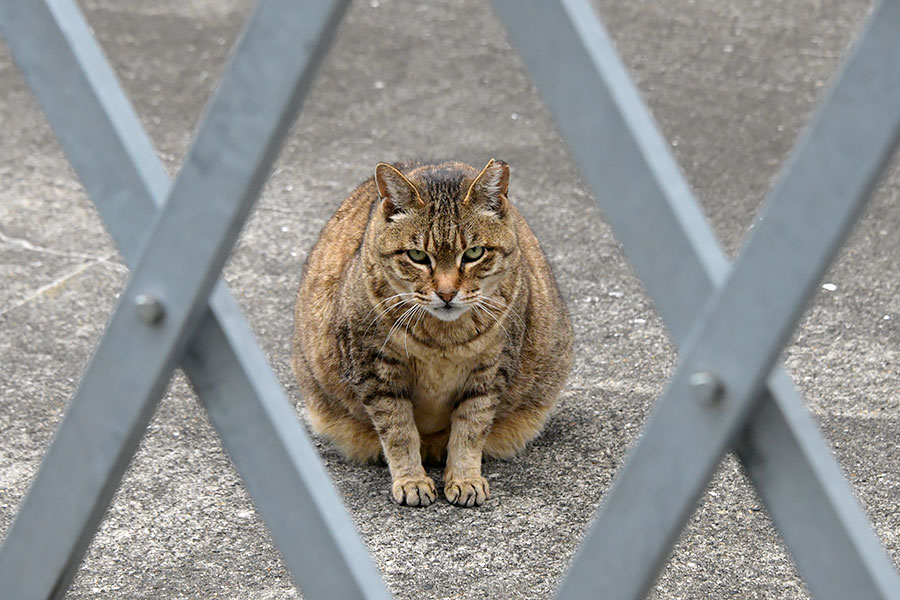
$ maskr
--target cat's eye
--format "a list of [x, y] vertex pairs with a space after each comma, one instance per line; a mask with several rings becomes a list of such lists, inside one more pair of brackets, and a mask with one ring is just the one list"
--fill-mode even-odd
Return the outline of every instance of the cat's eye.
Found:
[[407, 251], [407, 256], [414, 262], [420, 264], [429, 264], [430, 260], [428, 254], [421, 250], [415, 249], [411, 249]]
[[484, 254], [485, 248], [482, 246], [472, 246], [465, 251], [462, 258], [464, 262], [472, 262], [478, 260]]

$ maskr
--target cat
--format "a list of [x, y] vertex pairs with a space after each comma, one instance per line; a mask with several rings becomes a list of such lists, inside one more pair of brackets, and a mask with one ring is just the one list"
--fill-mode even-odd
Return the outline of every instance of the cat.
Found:
[[306, 262], [296, 303], [292, 365], [305, 400], [311, 428], [333, 441], [346, 457], [360, 462], [385, 458], [392, 478], [391, 495], [399, 505], [428, 506], [437, 498], [435, 484], [423, 469], [423, 459], [446, 462], [443, 492], [450, 504], [467, 507], [481, 505], [489, 496], [489, 484], [481, 474], [482, 456], [511, 458], [540, 433], [571, 368], [573, 335], [569, 316], [543, 251], [529, 226], [508, 198], [509, 165], [493, 159], [480, 171], [461, 162], [377, 164], [374, 176], [361, 184], [341, 205], [323, 229]]

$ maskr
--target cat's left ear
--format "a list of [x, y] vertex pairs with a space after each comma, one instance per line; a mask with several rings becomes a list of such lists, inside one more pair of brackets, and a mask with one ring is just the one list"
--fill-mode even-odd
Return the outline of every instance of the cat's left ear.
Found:
[[381, 206], [386, 218], [390, 219], [399, 213], [405, 212], [414, 207], [425, 205], [416, 187], [403, 173], [393, 166], [386, 163], [379, 163], [375, 170], [375, 180], [378, 194], [382, 201]]
[[508, 164], [503, 161], [491, 159], [471, 184], [463, 201], [464, 205], [470, 202], [482, 205], [502, 218], [506, 215], [508, 208], [508, 201], [507, 196], [510, 171]]

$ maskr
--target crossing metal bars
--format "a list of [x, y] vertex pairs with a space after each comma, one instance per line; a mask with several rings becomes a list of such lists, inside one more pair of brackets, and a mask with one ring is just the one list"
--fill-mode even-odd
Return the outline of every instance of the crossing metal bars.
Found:
[[[900, 598], [900, 582], [785, 371], [771, 367], [895, 144], [900, 126], [900, 2], [889, 0], [877, 8], [770, 195], [763, 215], [731, 271], [675, 162], [590, 5], [584, 0], [494, 0], [494, 5], [525, 62], [598, 203], [681, 349], [681, 362], [615, 482], [560, 591], [562, 598], [638, 598], [649, 589], [724, 452], [735, 446], [813, 594], [818, 598]], [[711, 402], [702, 398], [710, 392], [723, 396]]]
[[[734, 265], [730, 268], [677, 166], [587, 0], [494, 0], [494, 6], [517, 46], [597, 200], [681, 348], [681, 362], [621, 470], [558, 595], [564, 598], [639, 598], [648, 591], [723, 454], [734, 448], [746, 467], [813, 594], [818, 598], [900, 598], [900, 582], [789, 377], [774, 361], [897, 141], [900, 123], [900, 0], [882, 1], [772, 191], [762, 217]], [[62, 598], [174, 368], [181, 362], [294, 577], [307, 598], [389, 598], [325, 472], [233, 299], [217, 277], [348, 2], [325, 0], [297, 6], [287, 0], [261, 0], [242, 35], [177, 179], [172, 184], [73, 0], [0, 0], [0, 30], [67, 154], [132, 269], [125, 291], [0, 551], [0, 590], [14, 598]]]
[[[261, 1], [239, 42], [178, 179], [173, 186], [75, 3], [71, 1], [4, 0], [0, 5], [0, 30], [72, 163], [126, 259], [134, 269], [119, 306], [0, 551], [0, 590], [9, 598], [59, 598], [64, 595], [177, 360], [183, 365], [293, 576], [308, 598], [388, 598], [382, 582], [313, 449], [233, 299], [220, 281], [208, 296], [236, 235], [346, 7], [347, 1], [317, 2], [298, 12], [292, 2]], [[159, 300], [166, 314], [153, 325], [138, 320], [133, 300], [140, 295]]]

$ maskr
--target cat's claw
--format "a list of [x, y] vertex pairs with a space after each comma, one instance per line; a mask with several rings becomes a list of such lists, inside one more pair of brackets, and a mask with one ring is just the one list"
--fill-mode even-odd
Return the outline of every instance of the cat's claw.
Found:
[[453, 479], [447, 481], [444, 486], [444, 494], [448, 501], [452, 504], [463, 507], [472, 507], [482, 505], [489, 496], [489, 485], [487, 481], [484, 477], [475, 477], [477, 478]]
[[419, 478], [408, 478], [395, 480], [392, 485], [392, 495], [395, 501], [401, 505], [426, 507], [433, 503], [437, 495], [434, 481], [430, 478], [426, 476]]

